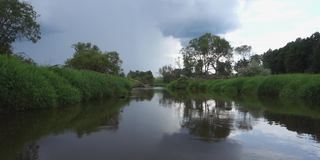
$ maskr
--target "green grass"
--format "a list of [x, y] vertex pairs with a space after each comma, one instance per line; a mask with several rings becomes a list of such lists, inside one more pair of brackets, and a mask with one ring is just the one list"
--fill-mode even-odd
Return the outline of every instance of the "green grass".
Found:
[[168, 86], [169, 89], [174, 90], [178, 90], [203, 91], [211, 93], [221, 94], [226, 95], [233, 97], [249, 97], [268, 98], [272, 98], [290, 100], [290, 99], [297, 100], [301, 100], [305, 102], [312, 104], [320, 104], [320, 74], [287, 74], [285, 75], [273, 75], [267, 76], [245, 77], [227, 79], [213, 80], [196, 80], [186, 79], [186, 78], [171, 82]]
[[0, 110], [16, 111], [61, 106], [78, 103], [82, 101], [94, 100], [109, 97], [115, 97], [127, 95], [133, 83], [133, 81], [120, 77], [103, 74], [95, 72], [78, 70], [67, 68], [49, 67], [45, 67], [27, 64], [10, 56], [0, 56]]

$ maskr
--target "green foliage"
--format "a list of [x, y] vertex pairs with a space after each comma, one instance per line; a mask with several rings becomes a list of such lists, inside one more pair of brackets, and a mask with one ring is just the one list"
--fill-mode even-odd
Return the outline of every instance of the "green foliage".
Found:
[[141, 82], [141, 83], [148, 84], [152, 85], [154, 80], [154, 77], [151, 71], [130, 71], [127, 76], [127, 77]]
[[0, 110], [26, 110], [30, 109], [43, 108], [66, 105], [94, 99], [100, 99], [106, 97], [127, 95], [132, 85], [133, 81], [120, 77], [107, 75], [91, 71], [83, 71], [66, 68], [48, 67], [40, 67], [35, 65], [31, 65], [11, 56], [0, 56], [0, 86], [1, 90], [0, 95]]
[[88, 70], [115, 75], [120, 75], [122, 71], [121, 67], [122, 61], [121, 61], [118, 53], [116, 52], [103, 52], [95, 45], [90, 44], [92, 43], [85, 43], [77, 42], [79, 43], [73, 45], [75, 52], [72, 58], [67, 60], [66, 62], [65, 62], [68, 67], [77, 69]]
[[79, 90], [71, 85], [67, 80], [60, 76], [54, 73], [54, 72], [47, 68], [41, 67], [39, 67], [39, 71], [41, 71], [42, 75], [50, 84], [54, 89], [57, 97], [56, 96], [59, 105], [65, 105], [77, 103], [81, 101], [81, 94]]
[[320, 33], [316, 32], [310, 37], [304, 39], [298, 38], [296, 41], [288, 43], [287, 45], [282, 48], [274, 50], [270, 50], [263, 54], [263, 62], [264, 66], [270, 69], [273, 74], [292, 73], [320, 73], [320, 67], [319, 63], [320, 53]]
[[265, 79], [265, 77], [261, 76], [253, 76], [255, 77], [245, 78], [244, 78], [245, 80], [242, 85], [241, 94], [241, 96], [248, 97], [254, 97], [258, 95], [258, 86], [260, 86], [260, 85]]
[[13, 58], [5, 56], [0, 56], [0, 89], [1, 87], [0, 97], [1, 101], [0, 102], [1, 109], [12, 110], [23, 110], [27, 109], [36, 108], [51, 107], [57, 105], [57, 95], [55, 91], [54, 87], [51, 86], [49, 81], [42, 75], [42, 71], [35, 66], [31, 65], [27, 65]]
[[242, 60], [237, 61], [234, 66], [234, 70], [239, 73], [240, 71], [241, 73], [241, 69], [246, 68], [249, 64], [249, 60], [244, 59], [240, 59]]
[[251, 53], [252, 47], [247, 45], [243, 45], [238, 47], [237, 46], [234, 50], [238, 55], [242, 56], [242, 59], [245, 60], [247, 59], [245, 58], [251, 57]]
[[174, 80], [176, 80], [180, 78], [183, 74], [183, 70], [179, 69], [175, 69], [170, 65], [166, 65], [162, 67], [159, 70], [159, 72], [163, 81], [166, 83], [168, 83]]
[[233, 78], [229, 79], [211, 80], [202, 80], [184, 79], [180, 79], [176, 81], [171, 82], [167, 87], [173, 90], [178, 90], [205, 91], [211, 93], [222, 94], [230, 96], [241, 97], [273, 98], [302, 100], [309, 103], [320, 104], [320, 75], [304, 74], [288, 74], [286, 75], [260, 76], [248, 77]]
[[285, 75], [280, 75], [276, 76], [271, 76], [265, 77], [265, 79], [258, 87], [258, 95], [262, 97], [266, 97], [277, 98], [279, 97], [282, 90], [285, 86], [291, 82], [293, 77], [292, 77]]
[[164, 82], [164, 80], [162, 78], [158, 77], [154, 79], [154, 81], [153, 86], [158, 87], [165, 87], [167, 83], [168, 82]]
[[25, 38], [33, 42], [37, 42], [40, 38], [40, 25], [36, 21], [38, 15], [34, 10], [32, 6], [26, 2], [21, 1], [17, 0], [0, 0], [0, 53], [5, 54], [11, 54], [11, 45], [17, 38], [22, 39], [20, 38]]
[[232, 49], [228, 41], [218, 36], [213, 35], [209, 33], [206, 33], [198, 38], [192, 39], [187, 46], [180, 51], [182, 55], [184, 66], [184, 75], [189, 77], [193, 76], [202, 77], [207, 77], [213, 70], [213, 73], [221, 73], [225, 74], [226, 70], [228, 72], [232, 69], [229, 69], [229, 63], [224, 62], [230, 62], [232, 57], [231, 53]]
[[168, 85], [169, 88], [175, 90], [183, 89], [187, 89], [189, 86], [190, 80], [186, 79], [188, 78], [183, 77], [179, 78], [179, 79], [172, 82]]
[[257, 60], [254, 60], [250, 61], [247, 65], [237, 69], [238, 75], [241, 76], [253, 76], [264, 75], [268, 75], [270, 74], [270, 70], [263, 67], [260, 63], [261, 62], [255, 61]]
[[227, 61], [223, 62], [217, 62], [216, 71], [216, 75], [220, 77], [227, 77], [231, 76], [232, 72], [232, 68], [231, 61]]

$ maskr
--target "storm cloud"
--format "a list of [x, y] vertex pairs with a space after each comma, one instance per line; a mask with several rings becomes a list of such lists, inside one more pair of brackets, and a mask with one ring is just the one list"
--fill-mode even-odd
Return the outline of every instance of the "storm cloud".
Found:
[[181, 39], [189, 39], [207, 32], [218, 34], [223, 34], [233, 30], [237, 27], [239, 23], [236, 11], [239, 4], [238, 0], [89, 0], [29, 0], [40, 15], [39, 21], [42, 27], [42, 38], [38, 43], [34, 44], [27, 42], [17, 42], [15, 45], [15, 52], [25, 52], [32, 58], [42, 64], [62, 64], [66, 59], [71, 57], [73, 53], [71, 45], [77, 42], [90, 42], [99, 46], [102, 50], [111, 51], [115, 50], [119, 52], [124, 62], [123, 66], [126, 71], [131, 70], [145, 70], [150, 69], [155, 72], [160, 66], [173, 62], [173, 58], [182, 47]]

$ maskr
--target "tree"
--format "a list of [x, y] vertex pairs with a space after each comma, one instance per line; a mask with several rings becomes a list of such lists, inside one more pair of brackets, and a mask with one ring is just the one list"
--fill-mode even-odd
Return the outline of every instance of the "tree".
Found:
[[251, 54], [252, 47], [247, 45], [242, 45], [240, 46], [235, 48], [235, 53], [239, 55], [240, 57], [241, 55], [241, 59], [235, 63], [234, 70], [238, 72], [244, 68], [248, 67], [250, 61], [249, 60], [250, 56], [251, 58], [252, 52]]
[[241, 59], [235, 63], [234, 68], [235, 71], [238, 72], [243, 68], [247, 67], [249, 63], [249, 60], [243, 59]]
[[231, 75], [232, 73], [232, 66], [230, 61], [226, 61], [224, 62], [218, 62], [217, 65], [217, 72], [216, 74], [221, 77], [227, 77]]
[[260, 60], [255, 57], [251, 57], [250, 59], [250, 63], [249, 61], [248, 66], [240, 68], [238, 71], [238, 75], [241, 76], [249, 76], [264, 75], [268, 75], [270, 74], [270, 70], [263, 67], [263, 66]]
[[25, 38], [35, 43], [40, 39], [40, 25], [35, 21], [39, 15], [35, 12], [33, 8], [29, 3], [16, 0], [0, 0], [0, 54], [12, 54], [11, 45], [16, 39], [20, 39]]
[[130, 71], [127, 76], [128, 78], [132, 78], [133, 79], [141, 82], [145, 84], [148, 84], [152, 85], [154, 80], [154, 77], [151, 71]]
[[251, 57], [252, 52], [251, 54], [252, 47], [247, 45], [242, 45], [240, 46], [235, 48], [235, 52], [243, 58], [241, 59], [246, 59], [250, 57]]
[[120, 75], [122, 71], [121, 66], [122, 62], [117, 52], [103, 52], [95, 45], [90, 44], [92, 43], [85, 43], [77, 42], [79, 43], [73, 45], [75, 52], [72, 58], [67, 60], [65, 63], [67, 67], [70, 67], [78, 69], [91, 70], [102, 73], [105, 73], [115, 75]]
[[285, 46], [281, 48], [273, 50], [269, 50], [263, 54], [263, 65], [268, 68], [270, 68], [273, 74], [290, 73], [303, 73], [307, 72], [316, 73], [320, 73], [320, 62], [319, 64], [320, 52], [319, 48], [320, 40], [320, 33], [318, 31], [309, 37], [303, 39], [298, 37], [295, 41], [289, 43]]
[[183, 70], [181, 69], [175, 69], [170, 65], [166, 65], [162, 67], [159, 70], [159, 74], [160, 74], [163, 81], [163, 82], [168, 83], [174, 80], [176, 80], [180, 78], [183, 73]]
[[123, 71], [121, 67], [122, 63], [123, 63], [121, 59], [120, 58], [118, 53], [114, 51], [110, 52], [107, 52], [105, 55], [107, 59], [108, 63], [109, 61], [109, 66], [107, 68], [107, 73], [115, 75], [120, 75]]
[[213, 35], [209, 33], [206, 33], [198, 38], [192, 39], [187, 46], [180, 51], [182, 55], [184, 64], [184, 69], [187, 76], [195, 75], [205, 77], [212, 73], [217, 73], [218, 65], [221, 62], [230, 61], [232, 57], [231, 53], [232, 49], [228, 41], [218, 36]]

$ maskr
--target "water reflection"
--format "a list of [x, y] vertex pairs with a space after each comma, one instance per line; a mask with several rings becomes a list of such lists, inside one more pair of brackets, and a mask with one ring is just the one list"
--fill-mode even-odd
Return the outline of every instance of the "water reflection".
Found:
[[[207, 141], [213, 141], [227, 138], [232, 130], [236, 130], [249, 131], [253, 129], [254, 125], [259, 118], [264, 118], [271, 124], [279, 124], [285, 127], [289, 130], [297, 132], [299, 134], [310, 134], [313, 140], [320, 142], [320, 114], [315, 108], [309, 108], [308, 106], [294, 105], [281, 102], [268, 100], [269, 101], [262, 101], [242, 99], [238, 99], [232, 101], [224, 97], [217, 97], [210, 95], [192, 94], [184, 92], [184, 93], [175, 92], [175, 93], [164, 91], [159, 101], [160, 104], [165, 107], [179, 107], [183, 114], [183, 118], [181, 126], [188, 129], [189, 133]], [[319, 117], [319, 118], [314, 118], [312, 117]]]
[[[79, 106], [70, 107], [63, 109], [58, 109], [38, 111], [26, 113], [6, 114], [0, 116], [0, 126], [1, 130], [0, 135], [0, 159], [14, 159], [13, 157], [17, 157], [16, 159], [31, 160], [37, 159], [37, 151], [39, 147], [34, 141], [51, 134], [62, 134], [63, 132], [72, 131], [80, 138], [85, 135], [102, 130], [108, 130], [113, 131], [118, 129], [119, 119], [121, 118], [119, 113], [122, 107], [128, 103], [128, 100], [116, 101], [118, 102], [113, 101], [92, 103]], [[18, 156], [14, 156], [17, 154], [18, 152]]]
[[285, 126], [289, 130], [297, 132], [299, 134], [307, 134], [311, 135], [313, 139], [319, 142], [320, 142], [320, 120], [315, 120], [311, 118], [307, 117], [299, 116], [295, 116], [280, 114], [276, 114], [268, 112], [265, 112], [264, 117], [268, 120], [270, 124], [274, 123], [279, 124]]
[[37, 144], [33, 142], [33, 143], [28, 144], [23, 147], [22, 152], [18, 153], [16, 159], [17, 160], [39, 160], [39, 145], [37, 145]]
[[133, 89], [131, 94], [133, 95], [130, 97], [131, 99], [137, 101], [135, 102], [146, 101], [152, 101], [150, 100], [154, 97], [155, 91], [155, 90], [151, 88], [135, 88], [137, 89]]
[[[208, 141], [214, 141], [224, 139], [228, 137], [231, 131], [236, 128], [247, 131], [252, 129], [252, 123], [250, 114], [246, 113], [241, 113], [238, 115], [232, 111], [233, 106], [232, 102], [228, 101], [220, 100], [215, 100], [205, 97], [190, 98], [185, 97], [187, 94], [178, 94], [184, 96], [172, 96], [169, 92], [164, 92], [162, 97], [159, 101], [160, 104], [167, 107], [169, 106], [173, 107], [178, 106], [182, 108], [183, 116], [181, 127], [188, 129], [190, 134], [194, 135], [203, 140]], [[240, 116], [240, 118], [235, 116]]]
[[229, 99], [225, 97], [218, 97], [210, 95], [184, 93], [170, 93], [160, 89], [134, 89], [130, 100], [118, 100], [92, 103], [79, 106], [28, 113], [21, 113], [6, 115], [0, 115], [0, 159], [7, 160], [46, 160], [57, 159], [61, 160], [74, 159], [80, 160], [91, 159], [128, 159], [132, 160], [147, 159], [205, 159], [318, 159], [320, 155], [316, 153], [320, 147], [319, 143], [320, 133], [320, 113], [313, 108], [271, 101], [263, 102], [253, 99]]

